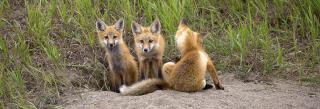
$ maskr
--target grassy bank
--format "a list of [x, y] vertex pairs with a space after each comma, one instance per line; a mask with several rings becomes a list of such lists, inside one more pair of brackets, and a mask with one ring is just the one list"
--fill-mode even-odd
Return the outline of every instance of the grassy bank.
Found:
[[31, 108], [53, 107], [61, 102], [61, 96], [72, 89], [81, 88], [87, 88], [99, 90], [108, 90], [108, 85], [106, 81], [108, 76], [107, 68], [103, 62], [104, 52], [98, 45], [95, 31], [95, 21], [100, 18], [110, 25], [120, 18], [125, 18], [126, 30], [125, 40], [132, 49], [133, 45], [132, 36], [130, 25], [133, 20], [148, 26], [155, 18], [159, 18], [162, 24], [162, 32], [166, 40], [167, 45], [164, 58], [165, 62], [170, 61], [179, 55], [175, 47], [174, 35], [180, 19], [185, 18], [189, 20], [192, 28], [197, 31], [211, 33], [204, 43], [206, 50], [214, 60], [219, 71], [236, 73], [238, 77], [246, 81], [257, 80], [267, 80], [272, 76], [291, 79], [312, 85], [320, 83], [320, 0], [314, 0], [239, 0], [230, 0], [226, 1], [216, 0], [130, 0], [62, 0], [58, 1], [52, 0], [1, 0], [0, 6], [0, 107]]

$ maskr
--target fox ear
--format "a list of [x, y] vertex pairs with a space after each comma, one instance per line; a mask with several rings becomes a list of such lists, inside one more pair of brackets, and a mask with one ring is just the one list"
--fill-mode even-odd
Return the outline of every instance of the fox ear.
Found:
[[132, 25], [132, 33], [135, 35], [140, 34], [142, 31], [141, 25], [135, 22], [133, 22]]
[[180, 22], [178, 29], [179, 27], [179, 29], [184, 27], [187, 26], [188, 22], [184, 17]]
[[202, 39], [204, 39], [211, 33], [203, 32], [201, 33], [199, 33], [199, 37]]
[[96, 23], [96, 28], [98, 32], [103, 31], [106, 29], [106, 25], [103, 21], [99, 19]]
[[124, 27], [124, 20], [122, 18], [118, 20], [115, 24], [115, 26], [116, 30], [121, 31], [123, 31]]
[[160, 19], [157, 19], [151, 24], [150, 29], [152, 33], [155, 33], [160, 34], [161, 30], [161, 24], [159, 20]]

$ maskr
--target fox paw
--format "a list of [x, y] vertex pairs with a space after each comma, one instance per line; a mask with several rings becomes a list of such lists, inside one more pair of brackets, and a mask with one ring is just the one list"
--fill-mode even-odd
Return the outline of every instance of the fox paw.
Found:
[[224, 87], [220, 84], [215, 84], [215, 88], [218, 90], [224, 90]]
[[209, 84], [206, 84], [204, 88], [202, 89], [205, 90], [213, 88], [213, 86]]

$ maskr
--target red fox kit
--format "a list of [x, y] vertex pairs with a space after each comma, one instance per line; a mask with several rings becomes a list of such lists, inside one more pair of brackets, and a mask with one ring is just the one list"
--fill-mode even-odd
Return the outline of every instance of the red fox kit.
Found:
[[103, 21], [99, 20], [96, 22], [96, 26], [99, 39], [99, 40], [101, 44], [105, 49], [108, 62], [111, 72], [111, 81], [110, 79], [111, 86], [111, 90], [117, 92], [119, 92], [119, 87], [124, 84], [126, 85], [130, 85], [134, 83], [138, 80], [138, 71], [136, 62], [134, 60], [133, 56], [130, 55], [130, 52], [128, 48], [122, 38], [122, 35], [124, 27], [124, 21], [121, 19], [111, 26], [107, 26]]
[[135, 22], [133, 22], [132, 27], [132, 31], [134, 35], [135, 46], [135, 50], [137, 54], [139, 62], [139, 69], [142, 76], [141, 75], [142, 80], [144, 78], [161, 78], [162, 60], [165, 45], [164, 40], [164, 39], [160, 33], [161, 25], [159, 20], [157, 19], [152, 23], [150, 27], [143, 27], [139, 24]]
[[206, 71], [208, 71], [215, 85], [216, 89], [224, 89], [219, 80], [214, 65], [207, 54], [201, 46], [203, 39], [208, 35], [205, 33], [200, 33], [192, 31], [186, 24], [186, 20], [182, 20], [179, 26], [175, 36], [176, 44], [181, 54], [181, 59], [177, 63], [169, 62], [163, 65], [162, 74], [164, 80], [156, 79], [150, 79], [139, 82], [128, 87], [124, 86], [120, 87], [120, 91], [122, 95], [140, 95], [152, 92], [158, 89], [165, 88], [186, 92], [194, 92], [202, 90], [207, 88], [211, 86], [206, 84], [205, 77]]

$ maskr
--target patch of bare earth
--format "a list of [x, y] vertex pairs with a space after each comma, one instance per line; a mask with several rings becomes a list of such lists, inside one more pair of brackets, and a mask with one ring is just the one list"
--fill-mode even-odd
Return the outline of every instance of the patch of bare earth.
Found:
[[95, 108], [98, 109], [103, 108], [103, 109], [126, 108], [138, 108], [136, 109], [145, 108], [153, 109], [156, 108], [197, 108], [201, 109], [206, 108], [210, 109], [217, 108], [224, 109], [233, 108], [243, 108], [245, 109], [249, 108], [258, 109], [264, 108], [277, 109], [297, 108], [295, 109], [315, 109], [320, 107], [320, 91], [308, 88], [300, 85], [296, 82], [285, 80], [275, 80], [271, 83], [255, 83], [253, 82], [245, 83], [234, 78], [234, 74], [222, 74], [220, 77], [226, 90], [219, 90], [211, 89], [194, 93], [187, 93], [168, 90], [160, 90], [141, 96], [122, 96], [117, 93], [106, 91], [94, 91], [84, 90], [72, 93], [65, 97], [63, 102], [66, 109], [91, 109]]

